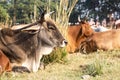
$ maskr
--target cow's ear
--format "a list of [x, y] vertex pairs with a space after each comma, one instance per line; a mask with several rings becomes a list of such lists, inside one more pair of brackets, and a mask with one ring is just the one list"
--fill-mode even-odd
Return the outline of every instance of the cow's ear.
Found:
[[92, 35], [93, 33], [93, 31], [89, 24], [85, 23], [82, 27], [82, 34], [83, 34], [88, 37]]
[[31, 34], [36, 34], [40, 31], [38, 30], [22, 30], [25, 32]]

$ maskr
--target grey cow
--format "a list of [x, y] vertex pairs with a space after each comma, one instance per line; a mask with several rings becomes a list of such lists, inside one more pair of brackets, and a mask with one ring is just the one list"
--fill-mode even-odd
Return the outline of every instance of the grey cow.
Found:
[[27, 68], [29, 72], [30, 71], [37, 72], [40, 64], [40, 61], [43, 55], [45, 55], [50, 54], [55, 47], [64, 47], [67, 43], [66, 41], [59, 31], [54, 22], [50, 17], [47, 17], [50, 15], [43, 13], [42, 12], [41, 18], [38, 25], [39, 25], [39, 29], [35, 30], [31, 30], [17, 29], [15, 30], [7, 28], [0, 30], [0, 48], [8, 58], [9, 58], [12, 65], [12, 67], [18, 66]]

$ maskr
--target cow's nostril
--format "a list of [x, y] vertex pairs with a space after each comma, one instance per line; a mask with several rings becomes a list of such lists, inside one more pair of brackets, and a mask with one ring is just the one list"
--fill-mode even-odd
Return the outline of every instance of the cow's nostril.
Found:
[[68, 43], [65, 39], [64, 42], [66, 46]]
[[65, 40], [63, 40], [60, 46], [63, 47], [65, 47], [66, 46], [68, 42]]

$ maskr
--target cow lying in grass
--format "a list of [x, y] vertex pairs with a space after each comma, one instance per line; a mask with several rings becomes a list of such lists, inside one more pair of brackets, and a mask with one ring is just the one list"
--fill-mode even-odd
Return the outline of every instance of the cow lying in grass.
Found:
[[95, 51], [97, 51], [97, 49], [105, 50], [109, 50], [120, 49], [120, 30], [113, 29], [113, 30], [106, 31], [102, 32], [94, 32], [93, 30], [88, 23], [89, 22], [81, 21], [79, 25], [77, 26], [72, 27], [68, 27], [68, 33], [67, 38], [68, 36], [67, 40], [68, 39], [67, 51], [72, 52], [74, 52], [80, 50], [82, 52], [87, 53]]
[[38, 71], [39, 65], [40, 65], [40, 61], [43, 55], [45, 55], [50, 54], [55, 47], [64, 47], [66, 44], [67, 43], [62, 35], [59, 31], [54, 22], [50, 17], [48, 17], [49, 15], [44, 12], [43, 12], [39, 21], [36, 22], [38, 23], [34, 23], [34, 25], [38, 24], [39, 28], [40, 29], [34, 30], [24, 30], [27, 26], [26, 27], [21, 29], [17, 29], [13, 30], [8, 28], [0, 30], [0, 48], [3, 52], [9, 59], [11, 63], [12, 67], [12, 69], [17, 69], [13, 71], [17, 71], [17, 70], [22, 72], [23, 71], [31, 72], [31, 71], [35, 72]]
[[97, 51], [97, 49], [106, 51], [107, 50], [116, 50], [120, 49], [120, 40], [119, 42], [120, 38], [120, 34], [119, 36], [120, 32], [120, 30], [116, 30], [115, 29], [111, 30], [103, 32], [94, 33], [88, 37], [87, 37], [85, 41], [80, 44], [80, 50], [85, 53], [89, 53], [92, 52]]

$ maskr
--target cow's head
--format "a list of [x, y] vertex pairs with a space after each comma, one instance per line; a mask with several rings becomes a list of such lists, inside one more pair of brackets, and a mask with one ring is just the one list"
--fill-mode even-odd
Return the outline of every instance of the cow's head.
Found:
[[80, 23], [81, 27], [81, 35], [83, 35], [87, 37], [91, 36], [93, 33], [94, 32], [92, 28], [90, 27], [89, 23], [85, 21], [81, 21]]
[[64, 47], [67, 43], [67, 42], [62, 35], [58, 29], [54, 21], [51, 19], [49, 14], [43, 13], [41, 17], [41, 21], [42, 21], [40, 25], [40, 28], [38, 37], [40, 40], [41, 42], [42, 40], [41, 44], [43, 48], [48, 48], [48, 49], [45, 49], [45, 52], [42, 48], [43, 52], [42, 50], [43, 54], [49, 54], [50, 53], [49, 50], [47, 50], [50, 49], [51, 52], [53, 48], [56, 47]]
[[81, 21], [80, 24], [79, 24], [81, 29], [80, 30], [76, 40], [77, 44], [76, 44], [78, 48], [82, 42], [87, 39], [87, 38], [92, 36], [94, 32], [92, 28], [90, 27], [89, 23], [85, 21]]
[[67, 34], [68, 38], [68, 43], [69, 45], [67, 47], [68, 50], [66, 51], [70, 52], [74, 52], [79, 50], [79, 47], [82, 42], [88, 37], [90, 37], [93, 33], [94, 32], [90, 26], [88, 22], [84, 21], [80, 21], [79, 23], [81, 24], [74, 26], [70, 26], [68, 29], [68, 36]]

